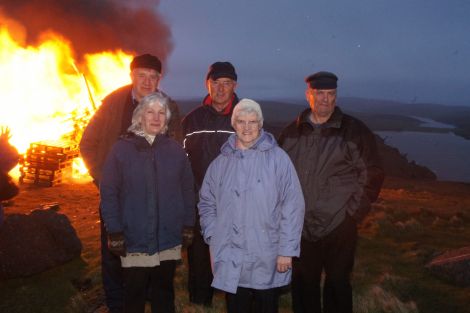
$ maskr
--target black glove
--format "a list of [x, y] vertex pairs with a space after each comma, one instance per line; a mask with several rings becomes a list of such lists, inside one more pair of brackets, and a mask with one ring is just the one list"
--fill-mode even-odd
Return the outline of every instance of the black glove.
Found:
[[182, 243], [183, 247], [187, 248], [188, 247], [192, 244], [194, 236], [194, 227], [184, 226], [182, 232]]
[[108, 234], [108, 247], [111, 253], [112, 253], [118, 256], [126, 256], [126, 251], [125, 238], [123, 232], [118, 232], [120, 233], [114, 233]]

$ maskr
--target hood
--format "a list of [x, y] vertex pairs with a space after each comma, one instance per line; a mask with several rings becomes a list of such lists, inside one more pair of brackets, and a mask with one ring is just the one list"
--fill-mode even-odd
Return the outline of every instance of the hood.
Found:
[[221, 153], [224, 155], [228, 155], [237, 153], [241, 153], [253, 151], [265, 151], [270, 150], [277, 146], [277, 141], [271, 133], [266, 132], [262, 129], [261, 129], [259, 138], [252, 147], [246, 150], [241, 150], [236, 147], [236, 134], [232, 134], [225, 143], [221, 146]]

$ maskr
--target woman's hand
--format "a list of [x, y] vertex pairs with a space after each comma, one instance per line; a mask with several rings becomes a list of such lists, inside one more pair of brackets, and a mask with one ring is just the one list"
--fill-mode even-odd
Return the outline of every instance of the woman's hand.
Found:
[[282, 273], [287, 271], [291, 269], [292, 267], [292, 257], [282, 256], [278, 256], [277, 259], [277, 271]]
[[125, 237], [123, 232], [120, 232], [116, 233], [112, 233], [108, 234], [108, 245], [109, 251], [117, 256], [120, 256], [125, 257], [126, 255], [126, 250]]

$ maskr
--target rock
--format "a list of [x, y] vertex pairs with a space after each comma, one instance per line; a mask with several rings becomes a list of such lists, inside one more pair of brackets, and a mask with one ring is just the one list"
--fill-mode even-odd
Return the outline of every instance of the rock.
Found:
[[425, 266], [429, 271], [438, 277], [449, 281], [458, 286], [466, 287], [470, 287], [470, 245], [462, 248], [454, 250], [450, 250], [443, 253], [436, 257]]
[[64, 215], [56, 212], [58, 206], [52, 207], [54, 208], [33, 210], [31, 214], [27, 215], [23, 214], [14, 214], [8, 215], [0, 229], [0, 280], [32, 275], [52, 268], [62, 264], [80, 256], [82, 248], [81, 243], [77, 235], [68, 218]]

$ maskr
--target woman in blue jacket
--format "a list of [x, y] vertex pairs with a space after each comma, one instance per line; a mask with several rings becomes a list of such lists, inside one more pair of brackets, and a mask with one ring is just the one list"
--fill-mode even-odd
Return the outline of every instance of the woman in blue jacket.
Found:
[[181, 258], [182, 233], [184, 228], [194, 226], [194, 197], [192, 172], [186, 155], [180, 144], [165, 135], [170, 118], [169, 99], [159, 91], [144, 97], [134, 111], [128, 134], [122, 137], [116, 142], [108, 156], [104, 166], [100, 186], [102, 216], [109, 238], [108, 243], [110, 251], [121, 256], [121, 264], [123, 268], [124, 288], [125, 293], [124, 300], [125, 312], [144, 312], [148, 285], [151, 291], [150, 300], [153, 312], [175, 312], [173, 281], [177, 259]]
[[278, 312], [279, 287], [289, 284], [291, 277], [292, 258], [299, 255], [299, 246], [304, 214], [304, 199], [295, 169], [286, 153], [278, 147], [276, 141], [272, 135], [262, 130], [263, 118], [259, 104], [249, 99], [243, 99], [235, 106], [232, 117], [232, 126], [236, 131], [221, 148], [221, 153], [210, 165], [205, 176], [200, 193], [200, 201], [198, 205], [203, 236], [210, 247], [214, 278], [211, 286], [226, 291], [227, 313], [241, 312], [271, 313]]

